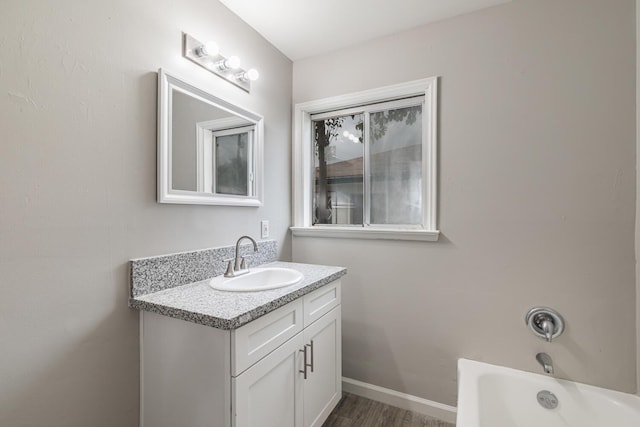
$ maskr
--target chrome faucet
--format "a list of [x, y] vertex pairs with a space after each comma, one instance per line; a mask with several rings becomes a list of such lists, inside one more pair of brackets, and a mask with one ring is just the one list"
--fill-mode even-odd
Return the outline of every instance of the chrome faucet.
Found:
[[244, 235], [239, 238], [236, 243], [235, 250], [235, 257], [232, 259], [224, 260], [228, 262], [226, 271], [224, 274], [225, 277], [233, 277], [248, 273], [249, 269], [247, 268], [246, 263], [245, 256], [240, 256], [239, 254], [240, 244], [245, 238], [251, 241], [253, 245], [254, 253], [258, 251], [258, 247], [256, 241], [249, 236]]
[[542, 353], [537, 353], [536, 358], [538, 362], [543, 368], [545, 373], [551, 375], [555, 374], [554, 373], [553, 362], [551, 358], [547, 353], [541, 352]]

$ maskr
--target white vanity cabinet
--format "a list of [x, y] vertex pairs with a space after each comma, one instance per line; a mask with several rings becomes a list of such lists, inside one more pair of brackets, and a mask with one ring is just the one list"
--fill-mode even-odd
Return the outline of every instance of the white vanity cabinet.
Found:
[[341, 397], [341, 324], [340, 281], [336, 280], [235, 330], [227, 331], [200, 325], [147, 312], [141, 313], [141, 427], [320, 427]]

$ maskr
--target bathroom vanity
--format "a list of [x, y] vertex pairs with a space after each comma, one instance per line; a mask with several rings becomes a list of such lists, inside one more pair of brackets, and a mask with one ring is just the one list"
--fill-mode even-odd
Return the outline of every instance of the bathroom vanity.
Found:
[[341, 398], [341, 318], [340, 277], [346, 273], [345, 268], [277, 262], [267, 265], [295, 269], [305, 276], [300, 283], [282, 288], [255, 292], [228, 292], [216, 290], [209, 286], [209, 279], [135, 296], [130, 299], [130, 307], [140, 309], [141, 387], [141, 427], [302, 427], [321, 426]]

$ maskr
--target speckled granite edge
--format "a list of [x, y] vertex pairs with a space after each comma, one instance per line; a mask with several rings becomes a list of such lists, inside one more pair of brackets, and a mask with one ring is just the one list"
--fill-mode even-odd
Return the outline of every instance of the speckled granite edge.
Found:
[[[146, 258], [141, 258], [130, 260], [130, 297], [136, 297], [191, 283], [201, 281], [224, 273], [226, 269], [226, 263], [222, 260], [234, 257], [235, 246], [227, 246]], [[273, 240], [258, 241], [258, 252], [254, 254], [250, 243], [241, 245], [241, 254], [249, 254], [253, 256], [247, 258], [247, 265], [256, 266], [277, 260], [277, 242]]]
[[[276, 262], [268, 265], [275, 266], [293, 268], [305, 273], [305, 279], [299, 287], [281, 292], [280, 290], [245, 293], [222, 292], [211, 289], [206, 282], [193, 283], [178, 289], [172, 289], [152, 295], [129, 299], [129, 307], [195, 323], [225, 330], [236, 329], [292, 301], [344, 276], [347, 272], [346, 268], [281, 262]], [[208, 300], [204, 302], [209, 305], [211, 301], [220, 301], [217, 309], [222, 312], [218, 316], [198, 310], [198, 306], [190, 309], [172, 306], [176, 296], [184, 300], [193, 296], [194, 301], [198, 299], [204, 291]], [[241, 306], [240, 313], [230, 316], [224, 317], [225, 304]], [[241, 307], [246, 304], [246, 311]], [[313, 269], [312, 274], [308, 272]], [[228, 300], [224, 301], [225, 296]]]

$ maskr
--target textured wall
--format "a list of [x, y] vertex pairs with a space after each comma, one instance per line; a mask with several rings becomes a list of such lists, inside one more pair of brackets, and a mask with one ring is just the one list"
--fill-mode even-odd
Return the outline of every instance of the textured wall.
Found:
[[[129, 258], [233, 244], [242, 233], [259, 237], [259, 219], [271, 220], [271, 236], [278, 241], [281, 259], [290, 260], [289, 219], [291, 96], [292, 63], [216, 0], [138, 0], [45, 2], [33, 0], [3, 0], [0, 9], [0, 344], [0, 424], [4, 427], [25, 426], [132, 427], [138, 425], [139, 386], [138, 313], [127, 307]], [[219, 96], [265, 116], [265, 204], [263, 208], [163, 205], [156, 204], [156, 73], [160, 66], [190, 79]], [[262, 73], [250, 96], [181, 57], [181, 31], [205, 38], [217, 39], [225, 53], [235, 52]]]
[[[344, 376], [448, 404], [456, 404], [456, 359], [463, 357], [539, 372], [534, 355], [544, 350], [554, 358], [558, 376], [630, 392], [636, 389], [634, 238], [635, 194], [635, 21], [634, 0], [607, 2], [599, 0], [519, 0], [294, 64], [294, 102], [300, 102], [437, 75], [440, 79], [439, 192], [439, 227], [443, 235], [438, 243], [293, 238], [293, 260], [343, 265], [350, 269], [343, 286]], [[533, 336], [524, 325], [524, 314], [534, 305], [549, 305], [559, 310], [568, 321], [565, 335], [550, 345]]]

